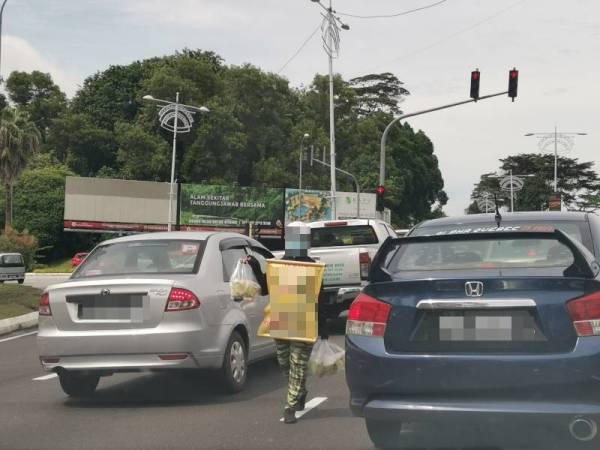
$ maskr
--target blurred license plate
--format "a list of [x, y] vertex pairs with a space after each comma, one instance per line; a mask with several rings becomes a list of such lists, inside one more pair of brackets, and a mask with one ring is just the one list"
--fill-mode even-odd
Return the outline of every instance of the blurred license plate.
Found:
[[481, 315], [465, 314], [461, 316], [443, 316], [439, 317], [439, 341], [510, 341], [514, 340], [513, 325], [513, 317], [509, 315]]
[[100, 320], [141, 322], [143, 318], [143, 295], [118, 294], [114, 295], [102, 295], [86, 296], [68, 297], [67, 302], [77, 304], [77, 317], [81, 320]]

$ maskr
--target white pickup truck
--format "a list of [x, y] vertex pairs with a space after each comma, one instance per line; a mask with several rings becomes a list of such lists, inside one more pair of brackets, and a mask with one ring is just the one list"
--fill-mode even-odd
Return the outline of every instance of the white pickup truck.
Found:
[[[330, 306], [331, 315], [336, 316], [341, 312], [347, 309], [363, 287], [368, 277], [371, 262], [382, 243], [390, 236], [396, 238], [396, 234], [390, 225], [381, 220], [369, 219], [352, 219], [346, 220], [312, 222], [307, 224], [311, 229], [311, 248], [308, 255], [317, 261], [326, 263], [323, 291], [327, 294], [327, 301]], [[275, 257], [279, 258], [283, 257], [283, 252], [273, 252]]]

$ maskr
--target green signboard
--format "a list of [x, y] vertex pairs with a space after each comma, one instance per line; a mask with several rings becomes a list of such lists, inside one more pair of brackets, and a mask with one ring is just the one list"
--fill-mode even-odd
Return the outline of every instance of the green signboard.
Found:
[[284, 220], [284, 189], [270, 188], [241, 187], [195, 184], [182, 184], [180, 200], [180, 223], [185, 226], [212, 227], [242, 227], [250, 223], [263, 228], [282, 228]]

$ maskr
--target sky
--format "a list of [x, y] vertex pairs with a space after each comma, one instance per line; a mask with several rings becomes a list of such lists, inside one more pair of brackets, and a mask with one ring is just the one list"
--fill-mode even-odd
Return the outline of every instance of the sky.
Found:
[[[600, 118], [600, 22], [600, 2], [594, 0], [448, 0], [434, 7], [395, 18], [369, 19], [341, 16], [351, 29], [342, 32], [339, 58], [334, 61], [334, 70], [347, 79], [370, 73], [393, 72], [411, 93], [401, 107], [407, 113], [468, 99], [470, 70], [481, 69], [481, 95], [507, 90], [509, 68], [517, 67], [520, 72], [518, 97], [514, 103], [504, 96], [408, 119], [413, 128], [422, 129], [433, 141], [450, 201], [444, 210], [450, 215], [462, 214], [469, 202], [469, 195], [482, 173], [498, 170], [498, 159], [513, 154], [539, 151], [536, 138], [523, 136], [530, 132], [560, 131], [589, 133], [578, 138], [568, 156], [596, 162], [600, 171], [600, 130], [595, 129]], [[5, 77], [13, 70], [40, 70], [51, 73], [55, 81], [71, 97], [87, 77], [110, 66], [167, 54], [185, 48], [213, 50], [229, 64], [251, 63], [267, 71], [278, 72], [321, 22], [319, 5], [307, 0], [8, 0], [3, 17], [1, 74]], [[280, 74], [297, 87], [310, 84], [315, 73], [327, 73], [328, 64], [318, 32]], [[434, 4], [440, 0], [334, 0], [334, 8], [339, 14], [366, 15], [386, 15]]]

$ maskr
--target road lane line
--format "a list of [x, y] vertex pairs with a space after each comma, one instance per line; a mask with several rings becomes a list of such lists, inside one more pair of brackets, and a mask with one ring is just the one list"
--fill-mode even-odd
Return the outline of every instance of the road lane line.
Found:
[[9, 341], [20, 338], [39, 333], [36, 331], [33, 332], [31, 332], [8, 338], [7, 338], [0, 340], [0, 343]]
[[43, 381], [55, 378], [58, 376], [57, 373], [52, 373], [50, 374], [38, 377], [33, 379], [33, 381]]
[[[304, 415], [306, 414], [327, 400], [327, 397], [316, 397], [308, 401], [305, 405], [305, 409], [301, 411], [296, 412], [296, 418], [299, 419]], [[280, 422], [282, 422], [285, 420], [281, 417]]]

